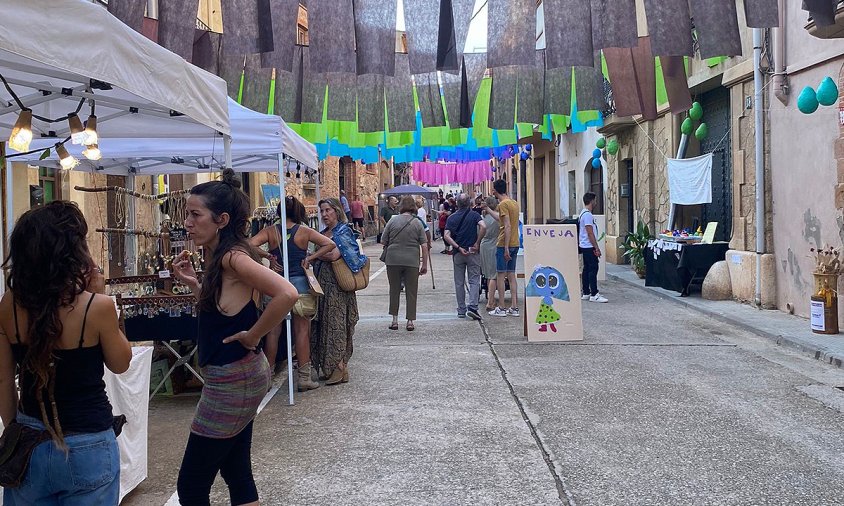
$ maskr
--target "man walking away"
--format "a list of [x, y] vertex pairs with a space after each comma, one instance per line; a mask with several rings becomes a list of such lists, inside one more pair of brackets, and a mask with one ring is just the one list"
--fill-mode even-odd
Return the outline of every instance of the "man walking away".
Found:
[[[478, 310], [478, 302], [480, 291], [481, 265], [480, 254], [480, 243], [486, 231], [486, 226], [481, 215], [470, 209], [471, 199], [467, 193], [461, 193], [458, 197], [456, 202], [458, 210], [447, 219], [444, 240], [454, 248], [453, 259], [455, 285], [458, 307], [458, 317], [465, 318], [467, 315], [474, 320], [482, 320]], [[466, 302], [466, 278], [468, 272], [469, 298], [468, 306]]]
[[[397, 205], [399, 200], [394, 196], [390, 196], [387, 201], [387, 206], [383, 207], [380, 211], [379, 216], [380, 230], [384, 231], [383, 230], [392, 217], [398, 215]], [[377, 237], [377, 242], [381, 243], [381, 233], [379, 233]]]
[[599, 260], [601, 256], [597, 238], [598, 232], [592, 212], [595, 203], [596, 193], [588, 192], [582, 197], [585, 207], [579, 216], [579, 250], [583, 258], [582, 287], [582, 300], [600, 303], [605, 303], [609, 301], [599, 293], [597, 285], [597, 276], [599, 268]]
[[[513, 316], [520, 317], [518, 302], [518, 287], [516, 275], [516, 266], [519, 247], [519, 207], [517, 202], [507, 196], [507, 182], [499, 179], [493, 183], [493, 192], [495, 197], [499, 202], [498, 210], [488, 212], [501, 223], [496, 254], [496, 262], [498, 294], [498, 305], [494, 310], [489, 312], [490, 315], [500, 317]], [[504, 295], [505, 279], [509, 281], [511, 297], [511, 308], [504, 310]]]
[[340, 201], [347, 219], [347, 222], [350, 223], [352, 222], [352, 218], [350, 205], [348, 200], [346, 196], [346, 192], [342, 189], [340, 192]]
[[360, 233], [361, 237], [365, 239], [364, 214], [364, 209], [365, 207], [362, 201], [356, 200], [349, 204], [350, 206], [352, 219], [354, 226]]

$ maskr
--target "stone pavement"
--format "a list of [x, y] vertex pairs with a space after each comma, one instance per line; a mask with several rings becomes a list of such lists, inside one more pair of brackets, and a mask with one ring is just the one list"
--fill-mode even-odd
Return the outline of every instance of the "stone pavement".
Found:
[[[601, 285], [611, 304], [585, 304], [586, 341], [574, 344], [531, 344], [522, 335], [522, 319], [487, 317], [483, 323], [457, 319], [449, 256], [433, 253], [437, 290], [432, 290], [429, 275], [420, 284], [420, 314], [415, 332], [387, 330], [387, 280], [377, 260], [381, 247], [369, 248], [375, 278], [358, 300], [361, 312], [350, 369], [351, 383], [298, 395], [296, 406], [288, 406], [283, 387], [256, 419], [253, 460], [263, 504], [409, 505], [844, 504], [844, 391], [844, 372], [684, 306], [670, 305], [655, 295], [616, 280]], [[155, 398], [150, 413], [150, 477], [123, 504], [164, 504], [171, 497], [196, 397]], [[228, 498], [221, 479], [213, 490], [212, 504], [227, 504]]]
[[808, 320], [777, 310], [759, 310], [752, 306], [731, 301], [708, 301], [697, 296], [680, 298], [678, 293], [655, 287], [645, 287], [643, 282], [628, 266], [607, 265], [608, 278], [643, 288], [663, 298], [695, 309], [705, 314], [772, 340], [779, 344], [793, 348], [810, 354], [819, 360], [841, 367], [844, 360], [844, 335], [827, 335], [812, 333]]

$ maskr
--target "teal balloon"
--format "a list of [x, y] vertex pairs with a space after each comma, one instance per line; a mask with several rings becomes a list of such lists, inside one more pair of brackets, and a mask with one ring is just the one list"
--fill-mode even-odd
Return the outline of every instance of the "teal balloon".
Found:
[[607, 149], [608, 153], [613, 156], [617, 154], [619, 150], [619, 146], [617, 140], [614, 139], [608, 142]]
[[606, 146], [606, 139], [603, 137], [602, 137], [598, 139], [596, 143], [596, 147], [600, 149], [604, 149]]
[[839, 96], [839, 90], [835, 83], [831, 77], [826, 77], [818, 87], [816, 95], [818, 103], [824, 106], [831, 106], [835, 104]]
[[689, 111], [689, 116], [692, 120], [697, 121], [701, 120], [703, 116], [703, 108], [699, 102], [694, 102], [691, 109]]
[[819, 102], [815, 90], [808, 86], [803, 89], [798, 97], [797, 104], [799, 110], [805, 114], [810, 114], [815, 112], [819, 106]]
[[688, 117], [682, 122], [681, 129], [681, 133], [685, 135], [691, 135], [693, 131], [693, 123], [692, 118]]
[[602, 153], [601, 154], [601, 150], [596, 148], [597, 149], [593, 150], [593, 158], [600, 158]]
[[695, 132], [695, 137], [699, 140], [701, 141], [705, 139], [709, 134], [708, 126], [705, 122], [700, 124], [698, 128]]
[[593, 158], [591, 163], [593, 168], [596, 169], [600, 169], [602, 166], [600, 158]]

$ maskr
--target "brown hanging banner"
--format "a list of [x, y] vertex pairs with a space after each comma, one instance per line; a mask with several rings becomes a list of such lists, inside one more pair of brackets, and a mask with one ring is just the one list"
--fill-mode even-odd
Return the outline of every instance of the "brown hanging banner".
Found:
[[668, 57], [662, 56], [660, 58], [666, 90], [672, 114], [680, 114], [689, 110], [692, 105], [692, 100], [690, 95], [685, 67], [685, 57]]
[[628, 48], [604, 48], [603, 53], [605, 59], [612, 90], [613, 103], [615, 108], [615, 114], [620, 117], [634, 116], [643, 113], [639, 87], [634, 66], [632, 50]]
[[354, 0], [354, 19], [356, 42], [357, 75], [375, 74], [385, 76], [393, 76], [395, 71], [396, 24], [397, 14], [397, 0]]
[[808, 11], [810, 16], [814, 22], [816, 26], [820, 27], [827, 26], [835, 25], [835, 14], [838, 1], [836, 0], [803, 0], [803, 10]]
[[222, 35], [217, 33], [205, 31], [195, 30], [195, 41], [193, 45], [192, 56], [192, 63], [196, 66], [216, 75], [219, 75], [219, 66], [221, 54], [221, 47]]
[[357, 76], [357, 111], [358, 131], [362, 133], [380, 132], [385, 130], [385, 77], [377, 74], [369, 74], [367, 75]]
[[489, 108], [489, 127], [493, 129], [502, 130], [513, 130], [515, 125], [516, 102], [516, 98], [518, 75], [521, 69], [518, 67], [498, 67], [493, 70], [492, 75], [492, 81], [491, 98]]
[[193, 51], [194, 33], [199, 4], [199, 0], [183, 0], [179, 1], [159, 1], [158, 36], [158, 42], [161, 46], [182, 57], [189, 62], [192, 60]]
[[302, 75], [303, 82], [302, 105], [302, 123], [322, 123], [324, 118], [325, 99], [327, 84], [326, 74], [313, 73], [310, 64], [310, 49], [307, 45], [302, 48]]
[[544, 51], [538, 49], [535, 53], [535, 65], [528, 67], [524, 67], [518, 75], [517, 92], [517, 100], [516, 121], [520, 123], [542, 124], [543, 120], [544, 96], [543, 98], [544, 68]]
[[310, 45], [310, 59], [312, 73], [356, 73], [355, 34], [353, 0], [310, 1], [308, 8], [308, 33]]
[[293, 52], [292, 72], [276, 69], [275, 94], [275, 105], [274, 110], [275, 114], [279, 115], [286, 121], [290, 123], [302, 123], [302, 94], [303, 90], [302, 71], [302, 47], [296, 46]]
[[357, 91], [356, 76], [352, 73], [337, 73], [333, 72], [327, 74], [328, 90], [327, 119], [341, 121], [356, 121], [356, 95]]
[[779, 21], [778, 0], [744, 0], [744, 5], [746, 21], [747, 26], [753, 28], [771, 28], [779, 26]]
[[690, 0], [690, 7], [698, 37], [700, 56], [703, 59], [720, 56], [736, 56], [742, 54], [742, 48], [737, 17], [736, 0]]
[[437, 77], [437, 72], [434, 72], [415, 76], [417, 95], [422, 119], [423, 127], [440, 127], [446, 125], [444, 115]]
[[230, 54], [245, 54], [269, 52], [274, 50], [272, 27], [272, 17], [269, 0], [221, 0], [223, 26], [224, 50]]
[[432, 28], [440, 26], [440, 0], [412, 0], [404, 3], [404, 9], [408, 46], [409, 66], [411, 74], [418, 75], [436, 71], [438, 46], [438, 31]]
[[413, 96], [413, 84], [410, 72], [408, 54], [398, 53], [394, 55], [396, 60], [394, 77], [386, 77], [385, 82], [385, 90], [388, 121], [389, 132], [412, 131], [416, 130], [416, 108]]
[[270, 91], [272, 75], [272, 69], [264, 68], [261, 67], [261, 59], [259, 54], [251, 54], [246, 56], [246, 62], [244, 70], [244, 80], [242, 98], [241, 104], [245, 107], [263, 114], [267, 114], [270, 97]]
[[594, 49], [615, 48], [632, 48], [638, 44], [638, 35], [637, 20], [635, 15], [636, 9], [636, 0], [591, 0], [591, 15]]
[[139, 33], [141, 33], [143, 24], [145, 8], [147, 4], [147, 0], [110, 0], [107, 4], [107, 10], [125, 24]]
[[574, 67], [577, 107], [578, 111], [585, 111], [594, 110], [603, 111], [606, 107], [606, 99], [604, 91], [604, 80], [600, 63], [600, 53], [597, 53], [598, 63], [591, 67]]
[[490, 69], [507, 66], [531, 66], [535, 60], [536, 0], [489, 0], [488, 15], [488, 48], [487, 63]]
[[594, 53], [592, 39], [592, 25], [590, 0], [545, 0], [544, 5], [545, 26], [550, 28], [545, 31], [546, 43], [546, 68], [553, 69], [577, 66], [590, 66], [594, 64]]
[[688, 0], [644, 0], [648, 30], [651, 41], [652, 56], [693, 56], [692, 31]]
[[543, 114], [553, 114], [571, 116], [571, 110], [572, 79], [573, 71], [572, 66], [567, 68], [546, 69], [544, 73], [544, 97]]
[[653, 120], [657, 119], [656, 87], [655, 70], [655, 60], [652, 53], [650, 37], [640, 37], [638, 46], [632, 49], [633, 63], [636, 74], [637, 88], [640, 101], [642, 105], [642, 115], [645, 120]]
[[273, 51], [261, 53], [261, 66], [268, 68], [273, 68], [291, 73], [297, 61], [294, 52], [297, 42], [299, 0], [270, 0], [270, 9], [272, 21], [273, 45]]

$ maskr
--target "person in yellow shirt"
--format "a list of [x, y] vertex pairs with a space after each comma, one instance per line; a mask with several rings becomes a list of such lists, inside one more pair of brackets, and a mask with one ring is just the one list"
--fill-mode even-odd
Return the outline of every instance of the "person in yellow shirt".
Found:
[[[500, 226], [496, 254], [496, 263], [498, 294], [498, 304], [488, 315], [502, 317], [510, 316], [519, 317], [518, 290], [516, 275], [516, 261], [519, 249], [519, 204], [507, 195], [507, 183], [503, 180], [496, 180], [493, 184], [494, 196], [499, 202], [497, 211], [488, 211], [492, 216], [500, 222]], [[510, 308], [504, 309], [504, 295], [505, 279], [509, 281], [511, 300]]]

